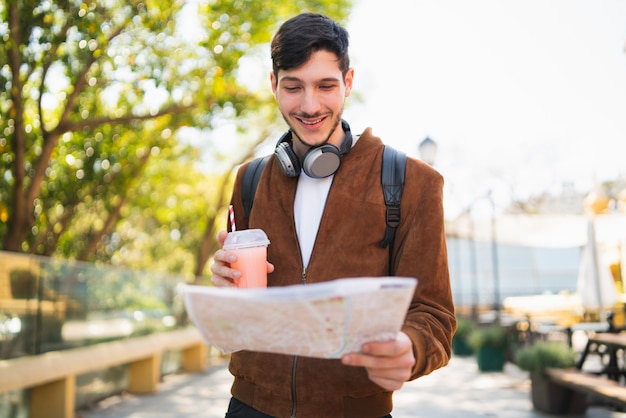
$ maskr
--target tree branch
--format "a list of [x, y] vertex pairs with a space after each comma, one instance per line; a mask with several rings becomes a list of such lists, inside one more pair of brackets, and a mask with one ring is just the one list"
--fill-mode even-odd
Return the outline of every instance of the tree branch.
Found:
[[[75, 81], [74, 88], [69, 98], [63, 111], [58, 125], [50, 132], [43, 131], [43, 141], [41, 153], [34, 166], [34, 174], [28, 190], [26, 194], [26, 201], [32, 201], [39, 195], [45, 175], [52, 153], [58, 142], [59, 137], [66, 131], [65, 127], [70, 126], [69, 121], [69, 117], [87, 81], [86, 77], [93, 64], [98, 60], [93, 53], [90, 58], [83, 67]], [[116, 29], [107, 40], [105, 45], [109, 45], [111, 41], [121, 33], [125, 27], [125, 23]]]
[[[109, 212], [103, 227], [93, 235], [91, 235], [86, 245], [76, 259], [84, 261], [88, 260], [96, 251], [101, 242], [103, 237], [111, 233], [117, 221], [120, 217], [121, 211], [124, 206], [128, 201], [128, 192], [129, 188], [124, 189], [127, 193], [120, 198], [118, 203]], [[141, 158], [138, 165], [134, 167], [134, 173], [129, 177], [136, 180], [140, 178], [140, 173], [147, 163], [151, 155], [150, 152], [146, 152]]]
[[[46, 77], [50, 68], [57, 58], [56, 55], [62, 42], [53, 42], [51, 48], [42, 60], [42, 72], [41, 81], [39, 87], [38, 107], [40, 126], [44, 137], [47, 135], [47, 131], [45, 127], [44, 122], [42, 106], [42, 102], [45, 91], [45, 85]], [[72, 20], [68, 19], [60, 33], [66, 38], [71, 25]]]
[[20, 77], [21, 57], [20, 52], [21, 38], [20, 34], [21, 30], [19, 16], [18, 2], [8, 2], [8, 17], [11, 40], [9, 47], [9, 64], [12, 76], [11, 96], [11, 108], [10, 113], [14, 114], [14, 132], [12, 138], [12, 146], [14, 154], [13, 174], [14, 180], [13, 191], [13, 209], [10, 218], [4, 249], [10, 251], [20, 251], [22, 239], [22, 231], [28, 227], [30, 221], [24, 191], [24, 183], [26, 174], [25, 161], [25, 135], [23, 113], [23, 101], [22, 94], [23, 86]]
[[154, 119], [166, 115], [183, 113], [196, 107], [196, 105], [180, 106], [176, 105], [171, 107], [163, 109], [154, 114], [136, 115], [128, 114], [118, 118], [110, 117], [104, 117], [87, 119], [77, 122], [69, 122], [65, 125], [60, 125], [59, 130], [63, 132], [72, 131], [77, 131], [84, 128], [91, 128], [106, 124], [120, 124], [138, 121]]

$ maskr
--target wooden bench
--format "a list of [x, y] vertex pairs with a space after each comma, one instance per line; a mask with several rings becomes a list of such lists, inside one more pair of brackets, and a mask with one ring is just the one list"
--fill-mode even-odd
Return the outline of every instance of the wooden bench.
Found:
[[30, 418], [74, 418], [75, 412], [76, 376], [82, 374], [129, 363], [129, 376], [128, 391], [135, 393], [152, 393], [157, 391], [160, 378], [160, 365], [163, 352], [170, 350], [182, 350], [183, 371], [196, 372], [205, 370], [208, 364], [208, 348], [195, 328], [190, 327], [183, 329], [130, 338], [78, 348], [45, 353], [45, 354], [0, 361], [0, 394], [30, 388], [32, 389], [30, 399]]
[[626, 408], [626, 387], [607, 377], [593, 374], [576, 369], [551, 369], [546, 369], [546, 373], [552, 382], [568, 388], [597, 398], [605, 402], [620, 408]]

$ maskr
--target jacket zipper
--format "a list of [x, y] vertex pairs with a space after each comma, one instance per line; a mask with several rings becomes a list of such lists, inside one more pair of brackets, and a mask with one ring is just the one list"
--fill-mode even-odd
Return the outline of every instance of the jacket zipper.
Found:
[[[294, 356], [294, 359], [292, 371], [292, 409], [291, 418], [296, 418], [297, 403], [296, 380], [296, 373], [298, 361], [298, 356]], [[307, 272], [306, 268], [303, 268], [301, 280], [301, 285], [307, 285]]]

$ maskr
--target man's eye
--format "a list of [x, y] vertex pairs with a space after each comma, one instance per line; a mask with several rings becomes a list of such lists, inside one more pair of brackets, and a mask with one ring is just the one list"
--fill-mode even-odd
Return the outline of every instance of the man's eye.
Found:
[[287, 86], [283, 88], [285, 89], [285, 90], [289, 92], [294, 92], [298, 90], [300, 88], [296, 86]]
[[320, 89], [325, 90], [330, 90], [334, 88], [336, 86], [332, 85], [322, 85], [321, 84]]

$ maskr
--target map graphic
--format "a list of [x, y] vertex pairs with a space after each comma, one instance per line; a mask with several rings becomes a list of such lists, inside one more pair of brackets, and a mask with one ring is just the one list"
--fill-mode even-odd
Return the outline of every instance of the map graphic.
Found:
[[362, 344], [368, 341], [381, 341], [393, 339], [401, 328], [418, 280], [411, 278], [377, 277], [342, 279], [321, 283], [262, 289], [221, 288], [191, 285], [185, 285], [183, 290], [185, 306], [192, 321], [208, 344], [218, 348], [224, 353], [246, 350], [324, 358], [338, 358], [349, 352], [359, 352]]

